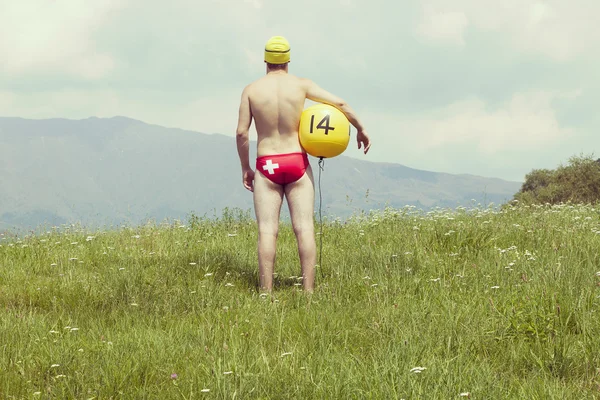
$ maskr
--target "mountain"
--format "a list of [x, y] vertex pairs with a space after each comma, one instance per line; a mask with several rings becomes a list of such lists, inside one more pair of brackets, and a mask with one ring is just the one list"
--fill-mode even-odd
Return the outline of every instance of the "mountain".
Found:
[[[234, 137], [217, 134], [205, 134], [186, 130], [162, 127], [123, 117], [103, 119], [92, 117], [85, 120], [0, 118], [0, 230], [13, 227], [32, 228], [42, 225], [58, 225], [77, 222], [87, 226], [107, 226], [119, 224], [139, 224], [148, 220], [185, 219], [192, 213], [201, 216], [220, 215], [225, 208], [252, 209], [252, 195], [241, 185], [241, 172]], [[418, 170], [397, 164], [372, 162], [339, 156], [325, 161], [321, 179], [324, 215], [347, 216], [358, 210], [413, 205], [424, 209], [472, 204], [472, 200], [499, 204], [511, 199], [522, 183], [468, 175], [456, 175]], [[318, 186], [318, 160], [311, 157], [316, 186]], [[251, 159], [255, 158], [255, 143], [251, 143]]]

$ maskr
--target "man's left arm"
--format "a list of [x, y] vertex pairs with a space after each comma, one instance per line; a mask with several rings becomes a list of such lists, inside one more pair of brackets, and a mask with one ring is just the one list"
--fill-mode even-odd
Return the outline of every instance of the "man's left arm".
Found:
[[242, 93], [242, 96], [239, 111], [238, 123], [236, 131], [236, 137], [238, 154], [240, 159], [242, 169], [243, 183], [247, 190], [253, 191], [253, 184], [254, 172], [251, 167], [249, 161], [249, 130], [252, 120], [252, 115], [250, 106], [250, 102], [248, 94], [248, 87], [246, 87]]

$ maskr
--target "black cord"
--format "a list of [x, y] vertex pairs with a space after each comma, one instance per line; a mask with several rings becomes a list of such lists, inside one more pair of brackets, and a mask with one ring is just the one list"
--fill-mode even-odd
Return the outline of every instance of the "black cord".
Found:
[[320, 232], [319, 236], [320, 236], [319, 259], [319, 271], [321, 278], [323, 277], [322, 266], [322, 250], [323, 232], [322, 209], [322, 202], [321, 179], [321, 172], [324, 168], [323, 169], [324, 162], [324, 158], [320, 157], [318, 162], [319, 170], [318, 182], [319, 192], [319, 214]]

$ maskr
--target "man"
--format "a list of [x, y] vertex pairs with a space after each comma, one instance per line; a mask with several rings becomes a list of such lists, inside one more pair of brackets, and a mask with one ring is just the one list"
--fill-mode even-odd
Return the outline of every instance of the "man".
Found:
[[[309, 80], [296, 77], [288, 73], [288, 64], [290, 60], [290, 47], [288, 41], [280, 36], [274, 36], [265, 45], [264, 59], [266, 64], [266, 75], [246, 87], [242, 93], [236, 139], [238, 152], [241, 163], [244, 187], [252, 192], [258, 227], [258, 247], [259, 281], [261, 290], [271, 292], [273, 283], [273, 268], [275, 259], [280, 211], [284, 195], [287, 200], [293, 228], [297, 241], [303, 279], [303, 289], [311, 293], [314, 287], [316, 256], [316, 245], [314, 231], [314, 188], [313, 175], [306, 153], [300, 145], [298, 131], [300, 118], [307, 98], [316, 102], [329, 104], [341, 110], [357, 130], [358, 149], [363, 145], [365, 155], [371, 146], [368, 134], [351, 107], [338, 97], [324, 90]], [[253, 118], [257, 133], [257, 149], [256, 174], [251, 167], [249, 159], [249, 129]]]

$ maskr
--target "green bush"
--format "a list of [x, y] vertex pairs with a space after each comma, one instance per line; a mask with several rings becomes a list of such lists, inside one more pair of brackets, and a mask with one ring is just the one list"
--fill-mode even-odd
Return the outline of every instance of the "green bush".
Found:
[[556, 170], [540, 169], [534, 169], [528, 174], [519, 192], [513, 198], [523, 204], [557, 204], [570, 202], [585, 204], [596, 203], [600, 201], [600, 159], [594, 160], [593, 156], [585, 156], [581, 155], [571, 157], [567, 165], [560, 165]]

